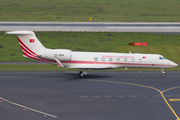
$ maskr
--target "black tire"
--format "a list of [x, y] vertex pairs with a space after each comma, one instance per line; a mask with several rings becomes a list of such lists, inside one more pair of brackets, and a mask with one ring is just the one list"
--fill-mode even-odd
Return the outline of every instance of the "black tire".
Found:
[[162, 74], [162, 77], [165, 77], [166, 75], [167, 74]]
[[79, 75], [82, 79], [84, 77], [84, 73], [83, 75], [81, 70], [79, 74]]

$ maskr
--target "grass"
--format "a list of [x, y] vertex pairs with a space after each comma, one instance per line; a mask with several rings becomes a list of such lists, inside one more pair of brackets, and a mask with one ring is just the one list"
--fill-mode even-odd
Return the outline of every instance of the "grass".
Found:
[[[130, 33], [126, 32], [122, 33], [100, 32], [36, 32], [37, 37], [42, 43], [45, 47], [55, 49], [70, 49], [73, 51], [83, 51], [104, 52], [108, 52], [127, 53], [130, 51], [133, 53], [160, 54], [173, 61], [177, 63], [180, 63], [180, 34], [174, 34], [152, 33]], [[8, 35], [3, 33], [5, 32], [0, 32], [0, 62], [23, 61], [35, 61], [33, 60], [22, 57], [22, 52], [16, 37], [15, 35]], [[30, 71], [32, 70], [39, 71], [48, 70], [46, 71], [57, 70], [62, 70], [55, 65], [0, 65], [0, 70], [4, 70], [13, 71], [17, 69], [19, 71]], [[148, 46], [135, 46], [137, 47], [127, 46], [129, 42], [148, 42]], [[177, 68], [171, 69], [174, 70], [180, 70], [180, 67], [175, 67]], [[127, 69], [130, 70], [140, 70], [138, 69]], [[120, 69], [114, 69], [117, 70], [122, 70]]]
[[63, 21], [69, 22], [67, 21], [76, 22], [85, 22], [89, 21], [89, 17], [92, 17], [92, 22], [179, 22], [180, 18], [180, 6], [179, 8], [180, 0], [110, 0], [112, 1], [106, 0], [50, 0], [1, 0], [0, 9], [0, 21], [60, 21], [65, 22]]

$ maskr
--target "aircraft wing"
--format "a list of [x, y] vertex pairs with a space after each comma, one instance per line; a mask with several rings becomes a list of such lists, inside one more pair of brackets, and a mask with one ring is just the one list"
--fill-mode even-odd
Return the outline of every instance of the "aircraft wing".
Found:
[[56, 62], [59, 68], [60, 67], [65, 67], [58, 58], [55, 57]]

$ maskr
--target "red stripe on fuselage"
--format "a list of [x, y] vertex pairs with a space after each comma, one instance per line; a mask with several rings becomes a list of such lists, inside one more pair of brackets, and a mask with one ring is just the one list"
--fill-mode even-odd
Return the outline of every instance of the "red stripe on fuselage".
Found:
[[158, 64], [145, 64], [141, 63], [143, 64], [137, 63], [125, 63], [111, 62], [104, 62], [90, 61], [75, 61], [71, 60], [69, 61], [62, 61], [62, 63], [77, 64], [103, 64], [107, 65], [105, 64], [118, 65], [134, 65], [138, 66], [136, 65], [145, 66], [161, 66], [159, 67], [164, 66], [174, 66], [172, 65]]
[[121, 64], [125, 65], [123, 64], [128, 65], [145, 65], [152, 66], [152, 64], [143, 64], [129, 63], [124, 63], [110, 62], [104, 62], [90, 61], [62, 61], [62, 63], [68, 63], [81, 64], [117, 64], [117, 65]]

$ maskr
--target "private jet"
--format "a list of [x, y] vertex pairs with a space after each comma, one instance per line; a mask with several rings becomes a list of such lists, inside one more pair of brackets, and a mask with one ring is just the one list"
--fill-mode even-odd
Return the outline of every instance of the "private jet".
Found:
[[35, 60], [56, 64], [60, 67], [65, 68], [75, 68], [83, 70], [79, 72], [79, 77], [83, 77], [87, 74], [87, 70], [90, 69], [96, 70], [101, 69], [107, 69], [122, 68], [122, 67], [126, 69], [129, 68], [155, 68], [160, 69], [162, 73], [162, 77], [165, 77], [166, 75], [164, 71], [165, 68], [172, 68], [178, 66], [177, 64], [167, 59], [163, 56], [158, 54], [150, 54], [130, 53], [132, 52], [126, 53], [119, 53], [99, 52], [82, 52], [72, 51], [68, 49], [51, 49], [44, 47], [38, 39], [33, 31], [9, 31], [11, 32], [6, 32], [6, 34], [14, 34], [16, 35], [23, 53], [23, 57], [29, 58]]

